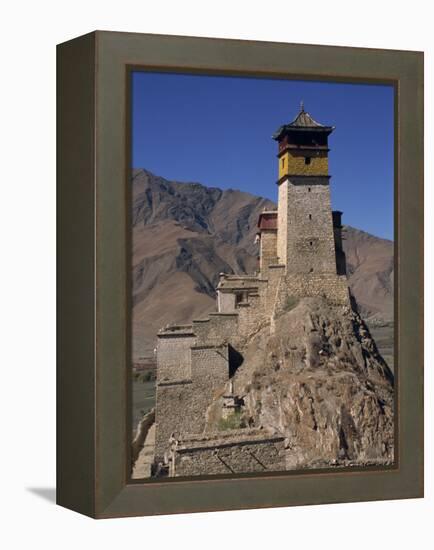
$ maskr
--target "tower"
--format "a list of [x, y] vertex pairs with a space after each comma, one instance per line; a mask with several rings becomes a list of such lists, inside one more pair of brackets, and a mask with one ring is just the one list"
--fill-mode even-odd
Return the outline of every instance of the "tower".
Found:
[[278, 142], [278, 178], [277, 251], [278, 263], [286, 265], [286, 273], [337, 273], [334, 231], [330, 195], [328, 165], [328, 137], [335, 128], [331, 126], [325, 126], [314, 120], [301, 104], [300, 111], [296, 118], [290, 123], [280, 127], [272, 137]]

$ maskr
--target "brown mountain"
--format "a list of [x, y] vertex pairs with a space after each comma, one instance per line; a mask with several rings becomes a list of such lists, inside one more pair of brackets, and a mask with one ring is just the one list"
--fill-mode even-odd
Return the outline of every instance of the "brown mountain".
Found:
[[[166, 180], [139, 168], [133, 172], [133, 353], [135, 359], [150, 354], [155, 344], [155, 335], [160, 328], [169, 323], [186, 323], [215, 309], [215, 286], [220, 272], [247, 273], [257, 269], [257, 251], [254, 241], [258, 216], [263, 209], [275, 206], [270, 200], [232, 189], [209, 188], [197, 183], [181, 183]], [[350, 286], [365, 317], [375, 316], [379, 319], [392, 319], [393, 243], [373, 236], [353, 228], [346, 226], [344, 243], [347, 256]]]
[[360, 230], [347, 226], [344, 229], [344, 249], [346, 253], [347, 269], [350, 287], [358, 302], [360, 311], [365, 318], [372, 318], [390, 322], [393, 318], [393, 294], [394, 260], [393, 241], [382, 239]]

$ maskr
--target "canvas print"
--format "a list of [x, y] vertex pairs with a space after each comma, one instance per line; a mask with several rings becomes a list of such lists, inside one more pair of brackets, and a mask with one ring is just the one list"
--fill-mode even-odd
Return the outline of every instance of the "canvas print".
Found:
[[132, 298], [132, 451], [131, 478], [137, 480], [355, 468], [385, 468], [395, 465], [394, 314], [394, 89], [389, 86], [137, 71], [131, 74]]

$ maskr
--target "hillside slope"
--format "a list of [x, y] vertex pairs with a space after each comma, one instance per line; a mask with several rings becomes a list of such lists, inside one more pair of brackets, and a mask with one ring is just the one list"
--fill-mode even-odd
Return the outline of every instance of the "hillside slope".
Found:
[[391, 321], [393, 317], [393, 295], [394, 261], [393, 241], [382, 239], [360, 230], [347, 226], [343, 228], [345, 239], [343, 243], [347, 261], [347, 271], [351, 289], [358, 302], [362, 314], [367, 317], [373, 316], [386, 321]]

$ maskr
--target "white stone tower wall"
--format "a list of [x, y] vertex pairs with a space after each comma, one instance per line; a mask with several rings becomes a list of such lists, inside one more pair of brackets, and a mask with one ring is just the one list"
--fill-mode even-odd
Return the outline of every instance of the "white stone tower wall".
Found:
[[[336, 260], [329, 184], [327, 178], [313, 177], [311, 178], [292, 178], [283, 183], [286, 194], [282, 207], [283, 228], [279, 227], [277, 231], [281, 233], [280, 240], [280, 246], [286, 257], [286, 273], [336, 273]], [[284, 210], [286, 206], [286, 219], [284, 219]]]
[[288, 179], [279, 184], [278, 193], [278, 214], [277, 219], [278, 223], [277, 236], [277, 251], [278, 263], [286, 265], [287, 261], [288, 247], [287, 248], [288, 236]]

